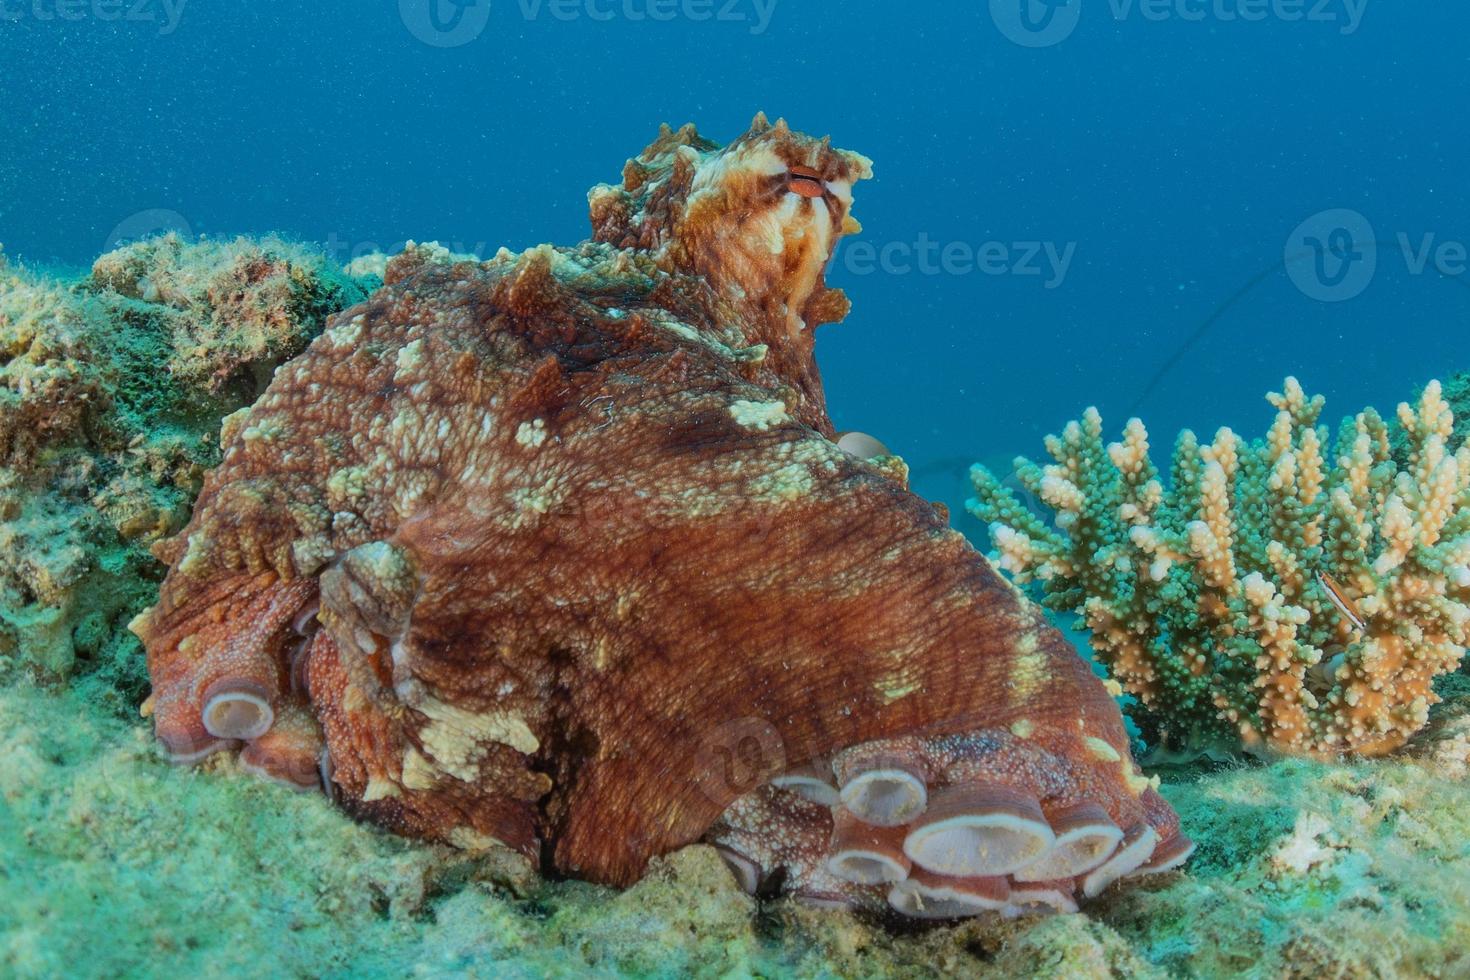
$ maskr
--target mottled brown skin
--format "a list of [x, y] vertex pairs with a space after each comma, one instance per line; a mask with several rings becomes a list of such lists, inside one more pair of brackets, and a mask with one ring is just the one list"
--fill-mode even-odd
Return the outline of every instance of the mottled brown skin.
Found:
[[[813, 354], [813, 328], [844, 315], [847, 301], [820, 277], [838, 234], [854, 229], [843, 194], [793, 195], [771, 161], [816, 169], [833, 188], [868, 175], [866, 160], [763, 121], [722, 151], [687, 128], [665, 134], [627, 168], [624, 187], [593, 190], [594, 243], [456, 265], [415, 247], [390, 263], [384, 287], [281, 370], [258, 405], [226, 426], [224, 463], [210, 476], [187, 530], [160, 554], [173, 565], [157, 607], [135, 625], [148, 647], [157, 734], [183, 761], [222, 744], [199, 723], [211, 685], [230, 677], [261, 685], [292, 728], [275, 766], [257, 750], [251, 767], [299, 774], [313, 746], [299, 734], [302, 711], [320, 721], [328, 785], [349, 811], [403, 833], [479, 848], [499, 843], [535, 860], [544, 846], [558, 871], [623, 886], [639, 879], [649, 858], [702, 838], [733, 800], [788, 768], [876, 738], [1026, 727], [1029, 747], [1060, 761], [1043, 803], [1098, 800], [1120, 826], [1173, 819], [1145, 805], [1117, 707], [1084, 663], [935, 511], [879, 466], [836, 448]], [[1117, 756], [1103, 760], [1086, 739], [1102, 740]], [[1004, 779], [1037, 782], [1023, 764]]]

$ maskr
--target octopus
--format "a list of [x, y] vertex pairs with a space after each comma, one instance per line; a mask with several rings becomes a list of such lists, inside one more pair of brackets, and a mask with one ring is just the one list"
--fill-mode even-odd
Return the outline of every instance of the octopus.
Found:
[[625, 167], [621, 183], [590, 191], [591, 239], [462, 261], [434, 245], [412, 245], [389, 264], [381, 290], [335, 318], [302, 355], [282, 366], [259, 401], [224, 421], [221, 464], [209, 476], [186, 528], [154, 549], [169, 568], [157, 603], [132, 623], [145, 645], [153, 691], [144, 706], [167, 758], [184, 765], [230, 751], [244, 770], [295, 789], [324, 789], [346, 812], [394, 831], [617, 887], [637, 882], [652, 858], [698, 841], [715, 846], [748, 892], [925, 919], [1075, 909], [1119, 880], [1178, 868], [1193, 849], [1173, 810], [1134, 763], [1120, 713], [1106, 686], [1052, 626], [933, 506], [907, 490], [905, 465], [871, 437], [834, 431], [814, 355], [815, 330], [845, 318], [850, 302], [824, 279], [839, 238], [861, 230], [851, 214], [854, 184], [872, 175], [870, 160], [761, 117], [728, 146], [670, 127]]

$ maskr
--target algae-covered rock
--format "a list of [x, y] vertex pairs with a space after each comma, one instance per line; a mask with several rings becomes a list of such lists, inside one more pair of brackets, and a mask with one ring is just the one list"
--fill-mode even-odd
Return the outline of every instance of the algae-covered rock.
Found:
[[1109, 978], [1138, 977], [1446, 977], [1470, 975], [1469, 787], [1407, 760], [1345, 766], [1303, 761], [1228, 770], [1163, 789], [1201, 846], [1189, 869], [1106, 895], [1085, 914], [1007, 921], [988, 919], [895, 931], [884, 922], [788, 902], [761, 905], [739, 891], [713, 851], [697, 845], [659, 860], [646, 880], [623, 893], [578, 882], [544, 882], [522, 895], [497, 886], [479, 861], [445, 848], [416, 844], [352, 822], [317, 794], [299, 794], [250, 778], [226, 755], [201, 770], [172, 768], [159, 758], [145, 724], [100, 713], [75, 689], [40, 689], [21, 679], [0, 688], [0, 976], [232, 975], [393, 977], [694, 976]]
[[46, 279], [0, 262], [0, 662], [17, 662], [49, 676], [66, 676], [80, 656], [90, 671], [94, 689], [120, 706], [140, 700], [144, 681], [139, 646], [121, 625], [151, 600], [161, 570], [147, 549], [185, 523], [203, 473], [217, 462], [220, 418], [254, 401], [278, 364], [302, 350], [332, 312], [365, 297], [361, 285], [302, 247], [273, 239], [188, 243], [171, 235], [125, 246], [98, 259], [90, 276], [72, 283]]
[[474, 877], [465, 860], [443, 849], [414, 847], [349, 823], [319, 797], [279, 792], [256, 780], [176, 769], [160, 763], [145, 727], [96, 713], [75, 691], [44, 692], [23, 682], [0, 689], [0, 735], [8, 749], [0, 761], [0, 868], [0, 976], [234, 975], [303, 974], [311, 967], [326, 972], [349, 956], [360, 959], [421, 932], [426, 903], [450, 879], [461, 889]]
[[189, 244], [172, 234], [136, 243], [100, 257], [93, 266], [89, 287], [144, 305], [167, 333], [169, 375], [180, 385], [218, 395], [234, 385], [256, 395], [267, 384], [276, 365], [300, 352], [331, 314], [365, 297], [357, 281], [328, 265], [323, 256], [304, 247], [273, 239]]
[[475, 860], [446, 848], [414, 844], [351, 821], [316, 794], [295, 794], [248, 777], [225, 755], [203, 770], [176, 769], [161, 761], [143, 724], [100, 714], [72, 689], [42, 690], [20, 680], [0, 689], [0, 808], [0, 975], [20, 977], [150, 975], [539, 977], [544, 976], [897, 976], [1094, 977], [1148, 976], [1150, 967], [1105, 926], [1081, 916], [1022, 922], [980, 922], [897, 935], [881, 923], [788, 903], [763, 908], [739, 890], [713, 850], [698, 845], [660, 859], [644, 882], [622, 893], [578, 882], [545, 883], [523, 897], [492, 884]]
[[647, 877], [623, 893], [568, 883], [564, 902], [551, 895], [557, 910], [547, 923], [549, 932], [587, 968], [644, 976], [660, 973], [675, 958], [693, 972], [754, 971], [760, 942], [755, 931], [756, 902], [738, 888], [731, 874], [713, 849], [698, 845], [652, 861]]
[[1444, 779], [1431, 768], [1403, 759], [1346, 765], [1295, 760], [1208, 776], [1192, 784], [1174, 786], [1168, 795], [1200, 846], [1186, 873], [1158, 886], [1120, 895], [1100, 916], [1146, 958], [1176, 973], [1194, 976], [1296, 976], [1391, 977], [1470, 976], [1470, 784]]

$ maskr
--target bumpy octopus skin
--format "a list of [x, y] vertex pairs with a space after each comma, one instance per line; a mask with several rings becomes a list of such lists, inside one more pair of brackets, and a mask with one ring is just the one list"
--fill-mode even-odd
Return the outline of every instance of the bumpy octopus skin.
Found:
[[840, 235], [853, 231], [851, 186], [871, 174], [868, 160], [761, 118], [725, 148], [667, 127], [615, 185], [591, 191], [592, 242], [458, 263], [433, 246], [411, 247], [390, 263], [382, 290], [337, 318], [303, 355], [282, 367], [260, 402], [225, 422], [223, 463], [209, 477], [188, 527], [157, 551], [171, 566], [158, 603], [133, 624], [147, 646], [156, 733], [169, 757], [184, 764], [237, 748], [245, 770], [299, 788], [322, 786], [350, 812], [403, 834], [492, 851], [614, 886], [636, 882], [650, 858], [701, 839], [716, 845], [746, 888], [926, 917], [1072, 908], [1119, 878], [1178, 866], [1191, 850], [1171, 809], [1133, 764], [1119, 711], [1102, 683], [1039, 613], [947, 524], [944, 513], [907, 491], [901, 460], [857, 455], [837, 445], [812, 351], [815, 327], [844, 317], [849, 304], [822, 276]]

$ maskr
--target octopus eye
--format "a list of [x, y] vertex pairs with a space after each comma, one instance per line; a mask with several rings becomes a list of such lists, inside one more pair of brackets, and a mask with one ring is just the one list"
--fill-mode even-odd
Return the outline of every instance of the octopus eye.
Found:
[[819, 198], [824, 196], [825, 192], [824, 183], [819, 173], [813, 169], [802, 166], [792, 166], [788, 174], [788, 189], [792, 192], [801, 196], [811, 198]]

